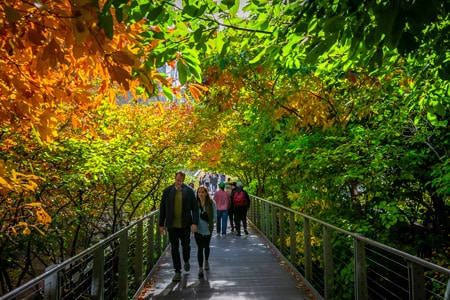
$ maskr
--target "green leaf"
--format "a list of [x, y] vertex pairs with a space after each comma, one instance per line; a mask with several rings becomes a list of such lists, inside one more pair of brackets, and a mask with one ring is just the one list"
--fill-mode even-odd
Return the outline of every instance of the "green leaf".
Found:
[[163, 11], [164, 5], [160, 5], [150, 10], [147, 16], [147, 17], [150, 21], [154, 21], [158, 19], [158, 18], [161, 14]]
[[202, 16], [206, 9], [206, 5], [205, 5], [198, 7], [197, 7], [193, 5], [185, 5], [187, 6], [183, 7], [182, 14], [187, 15], [193, 18], [196, 18]]
[[124, 17], [123, 13], [123, 9], [119, 8], [116, 9], [116, 13], [115, 15], [116, 19], [120, 24], [123, 20], [123, 16]]
[[171, 88], [166, 86], [163, 86], [163, 90], [164, 94], [169, 100], [173, 100], [173, 94]]
[[220, 4], [223, 4], [229, 9], [235, 5], [235, 0], [224, 0], [220, 2], [222, 3]]
[[221, 53], [223, 48], [223, 46], [225, 43], [224, 39], [224, 35], [222, 31], [220, 31], [219, 33], [218, 31], [217, 38], [215, 40], [217, 51], [219, 53]]
[[447, 62], [443, 64], [438, 70], [439, 77], [443, 80], [450, 80], [450, 62]]
[[177, 69], [179, 77], [179, 80], [181, 84], [182, 85], [186, 84], [189, 71], [187, 67], [182, 63], [179, 61], [177, 64]]
[[112, 39], [113, 37], [113, 18], [111, 12], [107, 9], [104, 8], [99, 17], [99, 25], [105, 32], [105, 33], [109, 39]]

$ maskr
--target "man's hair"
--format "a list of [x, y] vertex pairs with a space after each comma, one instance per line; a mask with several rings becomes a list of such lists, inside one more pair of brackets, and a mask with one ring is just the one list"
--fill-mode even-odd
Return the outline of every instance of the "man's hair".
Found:
[[175, 177], [177, 177], [179, 175], [183, 177], [184, 179], [186, 175], [183, 171], [178, 171], [177, 173], [176, 171]]

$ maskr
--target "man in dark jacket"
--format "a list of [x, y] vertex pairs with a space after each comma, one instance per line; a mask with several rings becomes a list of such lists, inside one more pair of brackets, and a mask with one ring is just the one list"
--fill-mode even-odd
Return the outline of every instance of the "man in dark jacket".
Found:
[[240, 224], [242, 223], [245, 235], [248, 235], [247, 226], [247, 212], [250, 207], [250, 198], [248, 193], [243, 188], [242, 182], [237, 182], [236, 187], [233, 193], [232, 201], [234, 205], [234, 217], [236, 233], [237, 236], [241, 236]]
[[160, 206], [159, 227], [162, 234], [165, 235], [167, 229], [171, 246], [172, 259], [175, 271], [175, 275], [173, 281], [181, 281], [181, 263], [179, 247], [181, 241], [183, 259], [185, 271], [190, 271], [190, 266], [189, 262], [190, 256], [190, 232], [196, 233], [199, 219], [199, 215], [198, 204], [193, 189], [183, 183], [185, 178], [185, 173], [178, 171], [175, 176], [175, 183], [164, 189]]

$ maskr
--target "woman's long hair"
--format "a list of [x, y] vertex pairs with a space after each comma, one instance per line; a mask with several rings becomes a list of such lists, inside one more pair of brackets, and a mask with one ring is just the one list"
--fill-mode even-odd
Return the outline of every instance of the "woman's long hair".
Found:
[[205, 200], [205, 204], [208, 203], [212, 202], [212, 200], [208, 191], [207, 187], [203, 185], [200, 185], [197, 189], [196, 196], [198, 201], [200, 201], [200, 199], [198, 195], [198, 190], [202, 188], [203, 189], [205, 190], [206, 194]]

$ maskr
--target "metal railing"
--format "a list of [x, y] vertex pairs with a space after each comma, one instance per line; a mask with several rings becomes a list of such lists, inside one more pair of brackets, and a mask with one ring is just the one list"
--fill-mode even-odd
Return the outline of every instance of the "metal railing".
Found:
[[443, 299], [450, 276], [450, 269], [442, 267], [396, 249], [379, 243], [354, 233], [342, 229], [278, 204], [273, 203], [251, 195], [252, 203], [247, 217], [261, 234], [276, 247], [276, 251], [283, 257], [291, 268], [319, 298], [328, 299], [356, 299], [360, 300], [371, 299]]
[[124, 228], [77, 255], [57, 265], [47, 268], [46, 272], [12, 291], [0, 297], [0, 300], [21, 299], [43, 299], [47, 300], [62, 299], [131, 299], [140, 288], [146, 278], [157, 263], [168, 243], [167, 237], [161, 235], [158, 226], [159, 211], [155, 211]]

